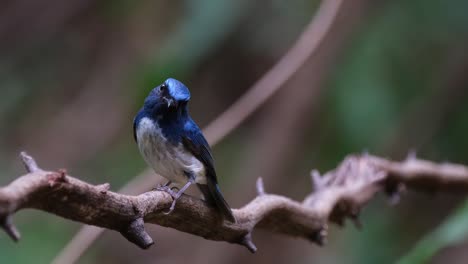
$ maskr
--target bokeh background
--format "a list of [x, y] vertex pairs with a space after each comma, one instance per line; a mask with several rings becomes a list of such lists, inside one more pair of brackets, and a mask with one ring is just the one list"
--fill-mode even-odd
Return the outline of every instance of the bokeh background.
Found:
[[[174, 77], [184, 82], [192, 91], [191, 111], [194, 118], [201, 126], [208, 124], [239, 97], [290, 48], [317, 11], [320, 1], [304, 0], [250, 0], [104, 1], [78, 0], [61, 1], [3, 0], [0, 4], [0, 183], [4, 186], [24, 171], [17, 156], [21, 150], [27, 150], [45, 169], [67, 168], [70, 174], [95, 184], [109, 182], [115, 191], [146, 168], [132, 137], [132, 119], [149, 91], [168, 77]], [[345, 0], [336, 22], [315, 55], [263, 106], [213, 148], [222, 190], [233, 207], [240, 207], [254, 197], [256, 177], [263, 176], [268, 192], [280, 193], [301, 201], [311, 190], [308, 172], [315, 167], [323, 172], [336, 166], [347, 154], [366, 151], [394, 159], [403, 159], [410, 150], [417, 151], [418, 156], [440, 162], [468, 163], [468, 2], [461, 0], [394, 0]], [[363, 230], [358, 230], [349, 222], [344, 228], [332, 227], [328, 245], [322, 248], [305, 241], [258, 231], [253, 234], [259, 250], [254, 256], [239, 246], [209, 241], [173, 230], [151, 225], [147, 227], [157, 244], [144, 252], [109, 230], [80, 258], [79, 263], [392, 263], [408, 255], [429, 257], [431, 263], [463, 263], [468, 257], [468, 209], [454, 209], [463, 203], [464, 195], [435, 192], [427, 194], [407, 192], [398, 206], [389, 206], [384, 196], [378, 196], [362, 211]], [[24, 210], [15, 215], [15, 221], [23, 236], [16, 245], [4, 234], [0, 234], [0, 263], [50, 263], [82, 225], [43, 212]]]

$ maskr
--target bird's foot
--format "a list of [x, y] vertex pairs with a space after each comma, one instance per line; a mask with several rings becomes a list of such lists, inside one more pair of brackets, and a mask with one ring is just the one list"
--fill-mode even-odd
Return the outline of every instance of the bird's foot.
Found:
[[162, 213], [166, 214], [164, 215], [169, 215], [175, 208], [176, 203], [178, 199], [181, 195], [178, 197], [173, 196], [173, 201], [168, 211]]
[[168, 188], [164, 190], [171, 195], [173, 199], [173, 201], [168, 211], [163, 213], [167, 215], [171, 213], [175, 208], [176, 203], [177, 201], [182, 195], [186, 190], [192, 183], [191, 181], [188, 181], [181, 189], [176, 192], [175, 192], [170, 188], [167, 186], [162, 186], [162, 188]]
[[171, 185], [172, 183], [172, 181], [169, 181], [164, 184], [157, 184], [157, 187], [154, 189], [157, 190], [162, 187], [167, 187]]
[[165, 192], [169, 194], [174, 198], [177, 196], [177, 192], [174, 191], [173, 188], [177, 190], [177, 188], [175, 187], [172, 188], [167, 185], [163, 185], [161, 186], [157, 186], [154, 190], [161, 191]]

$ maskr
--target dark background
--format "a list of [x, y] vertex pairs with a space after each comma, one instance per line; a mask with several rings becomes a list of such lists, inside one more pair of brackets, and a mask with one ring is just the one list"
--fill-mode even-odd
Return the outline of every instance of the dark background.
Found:
[[[3, 0], [0, 6], [0, 185], [5, 185], [24, 171], [17, 156], [21, 150], [26, 150], [35, 157], [42, 167], [50, 169], [67, 168], [70, 174], [95, 184], [110, 182], [113, 190], [117, 190], [146, 167], [132, 139], [132, 120], [149, 91], [168, 77], [178, 78], [192, 90], [191, 108], [193, 118], [203, 127], [220, 114], [281, 58], [313, 17], [320, 2], [303, 0], [238, 1], [222, 0], [163, 1]], [[233, 207], [240, 207], [254, 197], [256, 177], [263, 176], [267, 191], [282, 194], [300, 200], [310, 191], [309, 171], [314, 168], [324, 171], [331, 169], [348, 154], [365, 151], [394, 159], [402, 159], [412, 149], [421, 157], [439, 162], [467, 163], [468, 150], [468, 1], [407, 0], [383, 1], [348, 1], [333, 34], [318, 51], [264, 106], [213, 149], [222, 190]], [[423, 237], [428, 238], [417, 250], [437, 252], [432, 263], [463, 263], [468, 243], [463, 243], [465, 229], [448, 226], [442, 234], [450, 238], [454, 233], [461, 236], [461, 243], [453, 244], [450, 239], [442, 240], [429, 236], [463, 199], [461, 194], [422, 194], [409, 191], [397, 207], [391, 207], [381, 195], [365, 208], [362, 218], [364, 227], [360, 232], [349, 223], [344, 229], [332, 227], [328, 245], [322, 248], [305, 241], [258, 231], [253, 236], [259, 250], [254, 256], [239, 246], [210, 241], [157, 226], [147, 226], [157, 244], [147, 251], [140, 250], [114, 232], [106, 232], [81, 259], [81, 263], [393, 263], [412, 250]], [[23, 236], [17, 245], [4, 234], [0, 234], [0, 263], [49, 263], [82, 225], [41, 212], [26, 210], [15, 215], [15, 221]]]

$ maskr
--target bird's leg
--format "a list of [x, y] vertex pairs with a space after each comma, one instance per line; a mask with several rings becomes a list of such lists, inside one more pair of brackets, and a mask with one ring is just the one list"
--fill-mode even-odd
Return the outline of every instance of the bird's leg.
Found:
[[190, 185], [194, 183], [194, 181], [193, 179], [189, 179], [185, 185], [176, 193], [174, 193], [171, 189], [169, 193], [173, 197], [173, 201], [170, 208], [169, 207], [169, 211], [163, 213], [166, 214], [166, 215], [171, 213], [174, 209], [177, 201], [182, 195], [190, 186]]
[[168, 186], [173, 182], [169, 180], [165, 185], [162, 186], [166, 187]]

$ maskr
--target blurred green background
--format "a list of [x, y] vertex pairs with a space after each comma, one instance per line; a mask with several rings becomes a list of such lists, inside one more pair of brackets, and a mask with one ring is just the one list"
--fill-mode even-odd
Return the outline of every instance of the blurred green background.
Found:
[[[70, 174], [95, 184], [110, 182], [113, 190], [117, 190], [146, 167], [132, 139], [132, 119], [149, 91], [168, 77], [174, 77], [184, 82], [192, 91], [191, 113], [202, 127], [212, 120], [243, 93], [287, 51], [314, 15], [320, 2], [305, 0], [234, 1], [222, 0], [131, 1], [51, 0], [45, 1], [5, 0], [0, 3], [0, 184], [4, 186], [24, 171], [17, 156], [21, 150], [27, 150], [45, 169], [67, 168]], [[405, 0], [385, 1], [360, 0], [347, 2], [325, 43], [268, 103], [213, 149], [222, 189], [233, 207], [240, 207], [255, 196], [255, 181], [260, 175], [264, 178], [267, 191], [286, 195], [300, 200], [311, 191], [308, 172], [315, 167], [323, 172], [334, 167], [349, 153], [366, 151], [394, 159], [402, 159], [412, 149], [418, 156], [440, 162], [468, 163], [468, 1]], [[328, 245], [322, 248], [305, 241], [258, 231], [253, 234], [259, 250], [254, 256], [239, 246], [211, 241], [152, 225], [147, 227], [157, 244], [143, 252], [114, 232], [106, 232], [78, 262], [86, 263], [395, 263], [407, 254], [413, 254], [406, 263], [466, 263], [468, 244], [464, 222], [468, 226], [468, 208], [462, 207], [450, 216], [456, 207], [463, 202], [464, 195], [439, 193], [423, 194], [409, 191], [398, 206], [391, 207], [382, 196], [377, 197], [363, 211], [362, 220], [364, 228], [360, 231], [348, 224], [344, 229], [332, 227]], [[23, 236], [16, 245], [4, 233], [0, 234], [0, 263], [49, 263], [81, 225], [41, 212], [25, 210], [15, 215], [15, 221]]]

